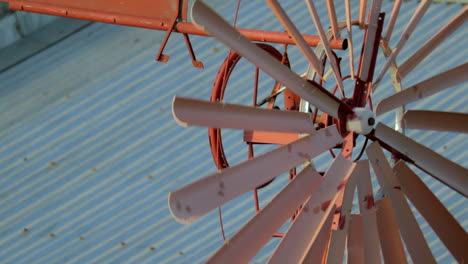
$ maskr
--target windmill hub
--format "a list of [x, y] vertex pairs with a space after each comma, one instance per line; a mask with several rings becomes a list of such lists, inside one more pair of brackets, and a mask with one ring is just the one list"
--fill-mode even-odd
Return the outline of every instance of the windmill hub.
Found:
[[370, 110], [366, 108], [361, 108], [357, 107], [353, 109], [354, 113], [354, 115], [347, 120], [346, 127], [348, 131], [352, 131], [358, 134], [364, 134], [364, 135], [369, 133], [373, 130], [375, 122], [375, 117], [374, 113]]

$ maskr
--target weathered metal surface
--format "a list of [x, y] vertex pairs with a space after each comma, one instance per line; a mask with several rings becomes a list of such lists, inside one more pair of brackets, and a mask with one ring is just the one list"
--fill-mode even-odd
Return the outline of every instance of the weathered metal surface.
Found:
[[[173, 120], [170, 109], [171, 101], [174, 95], [208, 100], [214, 77], [229, 51], [210, 38], [193, 37], [192, 43], [200, 60], [204, 62], [206, 70], [194, 69], [190, 63], [182, 36], [171, 36], [166, 52], [172, 55], [171, 63], [154, 64], [155, 49], [164, 36], [150, 30], [96, 23], [0, 74], [0, 234], [0, 258], [3, 263], [105, 263], [116, 262], [139, 263], [202, 263], [223, 244], [216, 211], [190, 225], [182, 226], [171, 218], [167, 206], [167, 193], [216, 170], [212, 160], [205, 128], [181, 128]], [[466, 58], [460, 54], [468, 52], [467, 44], [460, 40], [465, 34], [466, 27], [462, 27], [407, 76], [402, 84], [406, 87], [463, 63]], [[408, 135], [447, 158], [468, 167], [468, 137], [462, 134], [407, 130]], [[398, 58], [403, 61], [435, 34], [443, 24], [460, 11], [461, 5], [432, 5]], [[466, 112], [467, 84], [461, 84], [426, 99], [412, 103], [408, 109]], [[450, 211], [465, 230], [468, 226], [467, 202], [465, 198], [421, 171], [413, 168], [428, 187]], [[242, 1], [238, 26], [276, 31], [284, 30], [263, 1]], [[222, 207], [226, 235], [228, 239], [255, 214], [251, 193], [247, 194]], [[246, 63], [237, 67], [230, 80], [233, 103], [251, 104], [251, 97], [243, 93], [248, 74], [253, 73], [252, 66]], [[453, 258], [420, 214], [415, 213], [416, 218], [438, 263], [453, 263]], [[242, 133], [224, 136], [227, 152], [233, 165], [247, 159], [247, 152]], [[294, 13], [301, 32], [315, 33], [307, 10], [293, 1], [285, 1], [283, 8]], [[259, 192], [261, 208], [290, 181], [284, 174]], [[404, 2], [393, 35], [396, 40], [417, 5], [416, 1]], [[252, 263], [265, 263], [280, 239], [274, 238], [253, 258]], [[209, 1], [228, 21], [232, 21], [235, 3]], [[306, 69], [306, 62], [294, 47], [289, 51], [292, 68], [301, 73]], [[372, 100], [377, 102], [393, 93], [390, 77], [386, 78]], [[313, 160], [317, 168], [322, 171], [329, 167], [329, 154]], [[393, 114], [380, 115], [377, 120], [393, 126]], [[344, 6], [335, 1], [338, 20], [344, 19]], [[383, 10], [389, 14], [394, 2], [384, 1]], [[358, 30], [353, 30], [355, 44], [364, 37]], [[317, 12], [327, 14], [326, 5], [320, 5]], [[273, 83], [260, 81], [261, 85], [271, 88]], [[353, 18], [358, 13], [353, 1]], [[384, 63], [383, 56], [379, 56], [378, 65]], [[357, 44], [355, 55], [362, 48]], [[374, 191], [379, 190], [374, 179]], [[357, 149], [363, 143], [358, 139]], [[258, 13], [266, 15], [260, 19]]]

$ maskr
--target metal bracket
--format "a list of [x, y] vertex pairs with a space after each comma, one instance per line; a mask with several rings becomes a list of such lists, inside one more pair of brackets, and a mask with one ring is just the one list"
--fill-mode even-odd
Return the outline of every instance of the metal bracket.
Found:
[[197, 68], [204, 68], [204, 66], [202, 62], [201, 61], [197, 61], [191, 44], [188, 34], [183, 34], [187, 48], [189, 52], [189, 54], [191, 58], [193, 66]]
[[169, 61], [170, 56], [163, 54], [163, 51], [171, 34], [176, 23], [178, 19], [177, 17], [171, 21], [170, 26], [162, 43], [161, 44], [160, 48], [155, 58], [155, 60], [163, 63], [167, 63], [168, 59]]

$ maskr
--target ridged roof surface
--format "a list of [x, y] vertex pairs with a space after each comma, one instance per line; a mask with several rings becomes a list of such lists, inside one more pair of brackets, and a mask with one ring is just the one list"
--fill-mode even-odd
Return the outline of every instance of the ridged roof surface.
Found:
[[[170, 215], [167, 204], [167, 193], [216, 170], [211, 158], [206, 129], [181, 127], [172, 119], [171, 102], [174, 95], [208, 99], [215, 75], [228, 50], [212, 38], [191, 36], [197, 58], [205, 64], [205, 70], [193, 68], [181, 35], [172, 34], [164, 53], [172, 57], [167, 64], [154, 63], [154, 57], [165, 33], [149, 30], [94, 23], [64, 40], [0, 74], [0, 227], [0, 263], [201, 263], [223, 244], [216, 210], [190, 225], [180, 225]], [[468, 47], [465, 42], [467, 30], [466, 23], [403, 81], [405, 87], [466, 62]], [[408, 130], [409, 136], [463, 166], [468, 167], [468, 137], [462, 134]], [[460, 4], [433, 4], [397, 60], [400, 64], [462, 8]], [[463, 84], [408, 106], [412, 109], [424, 109], [467, 112], [468, 85]], [[284, 30], [263, 1], [243, 1], [237, 25], [244, 28]], [[254, 213], [252, 195], [248, 193], [223, 206], [224, 228], [229, 239]], [[416, 170], [466, 230], [468, 226], [467, 199], [428, 176]], [[229, 83], [226, 101], [250, 104], [253, 68], [250, 63], [240, 63]], [[228, 131], [224, 137], [225, 150], [232, 165], [247, 159], [246, 145], [241, 141], [242, 133]], [[284, 0], [283, 5], [304, 33], [316, 34], [305, 4]], [[428, 242], [439, 263], [453, 263], [453, 258], [421, 216], [416, 213]], [[418, 3], [404, 1], [391, 44], [395, 44]], [[259, 193], [262, 207], [289, 181], [282, 175]], [[236, 2], [212, 1], [211, 5], [230, 22], [233, 18]], [[303, 73], [307, 63], [295, 47], [289, 47], [290, 60], [295, 71]], [[394, 92], [388, 76], [372, 99], [376, 103]], [[279, 240], [274, 238], [251, 262], [264, 263]], [[330, 159], [328, 154], [313, 160], [319, 170], [327, 170]], [[316, 1], [324, 24], [329, 25], [324, 1]], [[355, 55], [359, 54], [362, 34], [354, 30]], [[380, 122], [393, 126], [393, 113], [379, 117]], [[336, 2], [338, 18], [344, 19], [344, 5]], [[263, 78], [264, 94], [269, 92], [273, 81]], [[394, 2], [385, 2], [383, 9], [389, 16]], [[359, 1], [353, 1], [353, 15], [357, 19]], [[379, 64], [383, 65], [384, 57], [379, 54]], [[346, 57], [347, 50], [337, 53]], [[342, 67], [347, 67], [347, 61], [343, 60]]]

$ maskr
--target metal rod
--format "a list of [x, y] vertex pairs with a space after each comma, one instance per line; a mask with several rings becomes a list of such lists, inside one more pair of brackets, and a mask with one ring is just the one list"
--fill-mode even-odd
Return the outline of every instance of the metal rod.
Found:
[[[58, 7], [53, 5], [27, 2], [27, 6], [23, 1], [14, 1], [9, 4], [10, 9], [22, 11], [39, 13], [58, 16], [87, 20], [106, 23], [144, 28], [167, 31], [170, 27], [170, 21], [166, 19], [150, 18], [125, 15], [78, 9], [76, 8], [70, 8]], [[248, 29], [236, 29], [240, 32], [247, 38], [252, 41], [291, 44], [295, 45], [294, 41], [290, 38], [288, 32], [282, 32]], [[174, 27], [173, 31], [175, 32], [203, 36], [208, 36], [210, 35], [192, 23], [180, 21]], [[329, 43], [332, 49], [341, 49], [343, 50], [347, 48], [347, 43], [346, 39], [335, 39]], [[320, 42], [319, 36], [309, 35], [302, 35], [305, 41], [309, 46], [316, 47]]]

